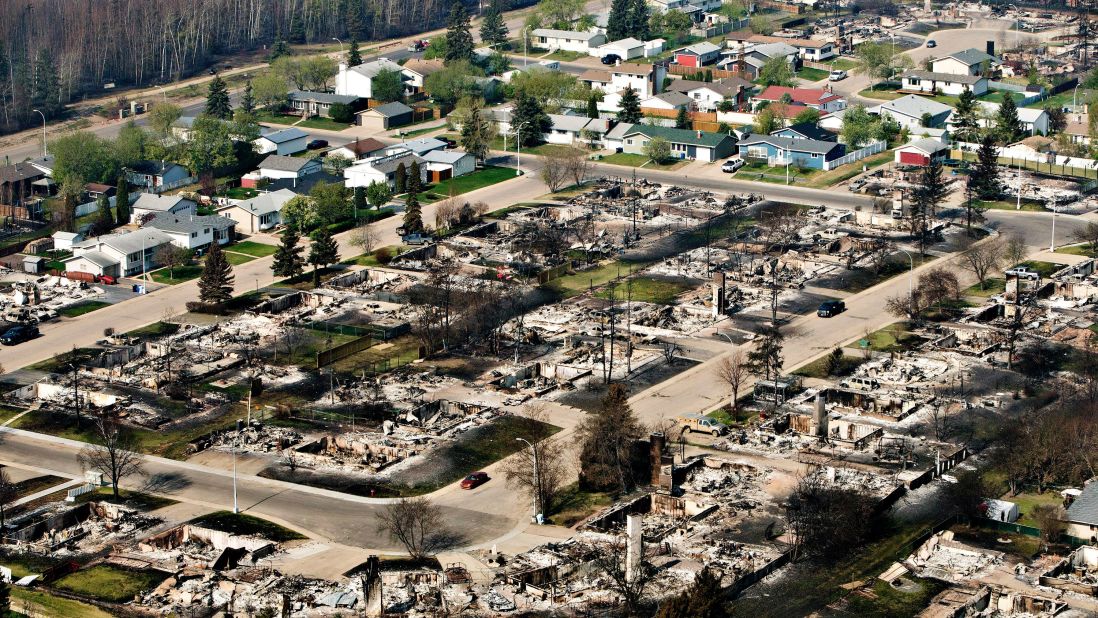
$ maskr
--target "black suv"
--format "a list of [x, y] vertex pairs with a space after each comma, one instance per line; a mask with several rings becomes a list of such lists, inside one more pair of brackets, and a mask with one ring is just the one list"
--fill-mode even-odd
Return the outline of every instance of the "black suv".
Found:
[[832, 300], [823, 302], [819, 307], [817, 313], [818, 317], [833, 317], [846, 310], [844, 301]]
[[39, 335], [39, 331], [36, 326], [18, 325], [10, 328], [0, 336], [0, 344], [7, 345], [16, 345], [34, 338]]
[[609, 54], [602, 57], [600, 62], [605, 65], [613, 65], [622, 60], [620, 56], [616, 54]]

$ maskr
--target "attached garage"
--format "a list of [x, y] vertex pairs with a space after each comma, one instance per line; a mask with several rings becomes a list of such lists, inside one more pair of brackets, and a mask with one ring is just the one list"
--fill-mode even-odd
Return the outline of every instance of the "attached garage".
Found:
[[381, 131], [406, 125], [411, 123], [413, 118], [413, 109], [401, 103], [393, 102], [359, 112], [356, 116], [357, 124], [366, 128]]
[[896, 149], [895, 162], [902, 165], [926, 166], [933, 160], [945, 159], [949, 152], [949, 147], [941, 141], [929, 138], [924, 138], [900, 147]]

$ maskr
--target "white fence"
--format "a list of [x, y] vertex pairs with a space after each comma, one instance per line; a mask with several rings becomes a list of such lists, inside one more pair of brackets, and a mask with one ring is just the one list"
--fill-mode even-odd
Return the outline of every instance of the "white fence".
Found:
[[97, 490], [97, 486], [91, 483], [87, 483], [79, 487], [71, 489], [67, 491], [66, 501], [70, 502], [74, 502], [76, 497], [90, 493], [91, 493]]
[[[999, 163], [1004, 165], [1021, 166], [1040, 172], [1089, 178], [1095, 178], [1098, 167], [1098, 161], [1089, 158], [1064, 156], [1051, 153], [1039, 153], [1026, 146], [1015, 145], [1004, 147], [997, 147]], [[953, 147], [967, 153], [975, 153], [981, 145], [975, 143], [955, 142]]]
[[883, 152], [887, 147], [887, 142], [878, 140], [858, 150], [849, 153], [840, 158], [824, 162], [823, 169], [828, 171], [849, 163], [852, 163], [865, 158], [871, 155]]
[[[90, 214], [98, 210], [98, 201], [93, 201], [85, 203], [76, 206], [75, 212], [75, 216], [79, 217]], [[115, 206], [116, 198], [112, 196], [109, 199], [109, 203], [112, 208]], [[138, 195], [140, 194], [131, 193], [130, 199], [131, 203], [135, 200], [134, 195]]]

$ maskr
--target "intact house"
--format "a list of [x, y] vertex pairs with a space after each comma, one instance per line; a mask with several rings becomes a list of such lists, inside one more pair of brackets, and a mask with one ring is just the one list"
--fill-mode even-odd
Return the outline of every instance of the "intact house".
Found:
[[764, 161], [769, 165], [789, 165], [821, 170], [830, 167], [825, 164], [845, 155], [845, 146], [836, 142], [807, 139], [798, 139], [771, 135], [751, 134], [740, 140], [738, 145], [739, 155], [745, 160], [757, 160]]
[[142, 187], [149, 189], [169, 190], [192, 182], [193, 178], [185, 167], [171, 162], [145, 160], [134, 163], [126, 167], [125, 170], [128, 182], [135, 187]]
[[1083, 145], [1089, 145], [1091, 141], [1088, 121], [1082, 119], [1069, 117], [1069, 120], [1063, 132], [1072, 144]]
[[653, 138], [663, 138], [670, 144], [671, 156], [675, 158], [711, 162], [728, 157], [736, 151], [736, 139], [728, 134], [670, 128], [652, 125], [623, 123], [609, 132], [606, 139], [608, 147], [615, 148], [620, 147], [623, 152], [634, 154], [644, 154], [645, 145]]
[[167, 196], [148, 193], [141, 193], [131, 207], [131, 222], [140, 222], [143, 218], [166, 214], [181, 216], [195, 215], [197, 211], [197, 204], [193, 201], [178, 195]]
[[317, 116], [331, 118], [330, 110], [332, 105], [341, 104], [349, 106], [353, 111], [359, 100], [359, 96], [349, 95], [343, 95], [321, 92], [295, 90], [288, 93], [288, 104], [291, 109], [303, 116]]
[[274, 181], [289, 181], [291, 186], [295, 186], [306, 177], [321, 172], [323, 168], [322, 163], [319, 159], [313, 159], [302, 157], [292, 157], [273, 154], [263, 160], [259, 165], [257, 170], [243, 176], [241, 180], [241, 187], [255, 188], [260, 179], [268, 179]]
[[374, 182], [387, 184], [391, 188], [395, 188], [395, 177], [397, 168], [403, 163], [406, 173], [410, 170], [412, 162], [420, 162], [421, 180], [427, 183], [427, 171], [424, 159], [409, 150], [401, 150], [383, 156], [368, 158], [344, 170], [345, 185], [352, 188], [357, 187], [367, 187]]
[[802, 59], [812, 61], [824, 61], [838, 55], [835, 45], [831, 42], [814, 40], [752, 34], [745, 36], [738, 33], [732, 33], [726, 39], [726, 46], [743, 43], [758, 44], [769, 44], [780, 43], [795, 48]]
[[428, 182], [435, 183], [454, 177], [459, 177], [475, 171], [476, 158], [471, 154], [466, 152], [454, 150], [434, 150], [426, 153], [421, 157], [425, 164]]
[[34, 193], [35, 183], [47, 178], [46, 173], [38, 167], [30, 163], [23, 162], [8, 165], [0, 166], [0, 203], [4, 204], [0, 211], [0, 215], [5, 217], [12, 216], [19, 218], [36, 218], [41, 215], [40, 206], [28, 211], [28, 200]]
[[655, 11], [661, 13], [665, 13], [669, 10], [677, 10], [681, 12], [688, 13], [700, 11], [703, 12], [714, 12], [720, 9], [722, 2], [721, 0], [647, 0], [647, 4]]
[[[1049, 117], [1048, 112], [1041, 108], [1019, 108], [1017, 110], [1018, 119], [1023, 130], [1030, 135], [1047, 135], [1049, 131]], [[997, 102], [978, 101], [977, 105], [983, 109], [985, 116], [978, 119], [979, 126], [985, 127], [994, 126], [1000, 106]], [[952, 113], [945, 122], [950, 128], [956, 125], [956, 114]]]
[[143, 228], [136, 231], [100, 236], [72, 245], [73, 257], [63, 260], [67, 271], [84, 272], [115, 277], [132, 276], [156, 268], [157, 264], [155, 257], [158, 249], [163, 245], [172, 244], [173, 238], [162, 231], [152, 228]]
[[870, 113], [889, 117], [916, 134], [921, 127], [942, 127], [953, 110], [950, 106], [917, 95], [907, 95], [868, 109]]
[[408, 151], [418, 156], [422, 156], [429, 152], [436, 150], [443, 150], [447, 148], [447, 143], [435, 138], [426, 137], [395, 144], [389, 147], [384, 154], [393, 154]]
[[771, 135], [795, 139], [806, 139], [820, 141], [837, 141], [837, 134], [822, 128], [815, 124], [809, 123], [800, 123], [779, 129], [771, 132]]
[[757, 109], [760, 103], [765, 102], [771, 104], [789, 101], [792, 106], [804, 106], [812, 108], [824, 113], [832, 113], [840, 111], [847, 107], [847, 100], [827, 89], [820, 89], [774, 86], [770, 86], [761, 93], [752, 98], [753, 105]]
[[1002, 64], [999, 59], [987, 53], [974, 48], [970, 48], [932, 61], [930, 70], [935, 73], [976, 76], [981, 75], [987, 75]]
[[647, 41], [642, 41], [631, 37], [612, 41], [591, 49], [589, 54], [593, 56], [602, 57], [609, 55], [617, 55], [623, 62], [636, 58], [645, 58], [657, 56], [664, 51], [665, 39], [660, 38]]
[[987, 93], [989, 89], [989, 79], [983, 76], [963, 75], [915, 70], [910, 70], [901, 75], [901, 91], [960, 96], [966, 88], [971, 90], [974, 95], [979, 96]]
[[274, 131], [262, 135], [253, 142], [259, 155], [273, 153], [279, 155], [289, 155], [306, 150], [309, 137], [307, 133], [295, 127]]
[[531, 31], [531, 43], [535, 47], [552, 51], [562, 50], [585, 54], [589, 54], [592, 49], [606, 43], [606, 36], [596, 31], [571, 31], [542, 28], [538, 28]]
[[659, 64], [621, 63], [605, 70], [591, 69], [580, 75], [579, 79], [590, 85], [592, 89], [599, 89], [606, 93], [599, 105], [599, 110], [618, 111], [621, 92], [628, 88], [634, 89], [641, 100], [652, 97], [661, 91], [663, 81], [666, 76], [666, 68]]
[[609, 121], [605, 119], [592, 119], [585, 116], [576, 116], [557, 114], [548, 114], [549, 118], [552, 123], [551, 128], [543, 134], [543, 138], [547, 143], [571, 145], [576, 144], [586, 144], [585, 135], [590, 136], [597, 143], [608, 130]]
[[412, 123], [414, 113], [412, 108], [400, 102], [391, 102], [361, 111], [356, 114], [356, 124], [375, 131], [381, 131], [407, 125]]
[[692, 98], [680, 92], [667, 91], [643, 100], [639, 103], [643, 114], [647, 114], [657, 110], [667, 112], [672, 111], [676, 112], [681, 109], [691, 110], [694, 106], [694, 102]]
[[407, 60], [402, 66], [402, 72], [406, 80], [404, 83], [406, 92], [410, 94], [416, 94], [423, 91], [427, 77], [445, 68], [442, 59], [424, 59], [412, 58]]
[[297, 195], [288, 189], [280, 189], [275, 191], [264, 193], [253, 198], [218, 208], [218, 215], [229, 218], [236, 222], [237, 228], [244, 233], [251, 234], [271, 229], [281, 224], [281, 208]]
[[54, 242], [54, 250], [70, 250], [74, 244], [84, 241], [85, 237], [82, 233], [72, 232], [56, 231], [51, 236]]
[[355, 141], [329, 151], [327, 156], [340, 156], [348, 159], [354, 161], [380, 154], [388, 147], [375, 138], [357, 139]]
[[335, 82], [335, 94], [355, 96], [361, 98], [373, 98], [373, 79], [380, 73], [384, 71], [394, 71], [401, 75], [402, 82], [407, 79], [400, 65], [385, 58], [375, 60], [351, 67], [344, 63], [339, 64]]
[[215, 215], [187, 215], [181, 216], [168, 213], [159, 213], [141, 227], [156, 229], [170, 236], [173, 244], [184, 249], [202, 251], [207, 250], [214, 241], [223, 246], [235, 240], [235, 231], [236, 221], [228, 217]]
[[895, 162], [899, 164], [921, 166], [929, 165], [931, 161], [946, 159], [949, 154], [949, 146], [941, 141], [931, 138], [923, 138], [897, 148], [895, 152]]
[[719, 59], [721, 48], [714, 44], [707, 41], [703, 41], [679, 50], [674, 53], [674, 62], [682, 66], [698, 68], [715, 63]]
[[1093, 543], [1098, 543], [1098, 482], [1091, 482], [1085, 485], [1080, 493], [1068, 508], [1064, 520], [1067, 524], [1065, 532], [1067, 535]]
[[742, 42], [722, 52], [722, 59], [717, 63], [717, 67], [723, 70], [738, 71], [742, 68], [742, 78], [753, 80], [757, 79], [762, 68], [770, 59], [779, 57], [784, 58], [794, 72], [802, 67], [802, 60], [798, 49], [784, 42], [768, 43], [754, 43]]
[[669, 92], [676, 92], [684, 94], [689, 97], [699, 111], [711, 112], [716, 110], [721, 103], [726, 100], [732, 101], [738, 110], [747, 103], [754, 86], [751, 82], [735, 77], [721, 79], [715, 82], [703, 82], [692, 80], [678, 79], [672, 80], [665, 90]]

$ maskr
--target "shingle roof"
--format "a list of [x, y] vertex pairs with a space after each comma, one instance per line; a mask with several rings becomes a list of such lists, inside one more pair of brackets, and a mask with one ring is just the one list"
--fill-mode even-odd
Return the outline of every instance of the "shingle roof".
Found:
[[820, 154], [826, 154], [841, 146], [839, 143], [809, 139], [801, 139], [781, 137], [771, 135], [751, 134], [740, 140], [739, 146], [747, 146], [762, 143], [769, 144], [787, 150]]
[[574, 116], [559, 114], [548, 114], [552, 124], [552, 128], [555, 130], [578, 132], [585, 128], [590, 120], [587, 116]]
[[403, 70], [413, 72], [423, 76], [427, 76], [445, 68], [442, 59], [425, 59], [411, 58], [404, 63]]
[[653, 99], [658, 99], [664, 101], [669, 104], [678, 107], [689, 104], [694, 100], [682, 92], [672, 91], [668, 91], [654, 96]]
[[779, 56], [785, 57], [794, 55], [799, 53], [797, 48], [785, 43], [767, 43], [758, 45], [751, 49], [748, 53], [757, 53], [768, 58]]
[[576, 39], [588, 41], [601, 35], [596, 32], [584, 32], [539, 28], [532, 31], [533, 36], [538, 37], [555, 38]]
[[300, 129], [295, 127], [281, 130], [270, 133], [261, 136], [261, 139], [265, 139], [273, 143], [278, 144], [284, 143], [298, 139], [307, 138], [308, 134]]
[[1081, 493], [1074, 501], [1067, 510], [1067, 521], [1091, 525], [1098, 525], [1098, 482], [1091, 482], [1083, 488]]
[[409, 152], [399, 156], [391, 155], [367, 159], [345, 170], [345, 176], [348, 171], [367, 167], [387, 174], [394, 171], [403, 163], [407, 169], [414, 162], [422, 162], [425, 160]]
[[700, 56], [703, 55], [719, 52], [721, 48], [714, 44], [707, 41], [703, 41], [689, 46], [680, 50], [676, 53], [686, 53]]
[[835, 141], [835, 135], [825, 129], [823, 129], [814, 124], [806, 123], [795, 124], [772, 132], [772, 135], [786, 131], [791, 131], [803, 136], [805, 138], [820, 141]]
[[259, 215], [265, 214], [271, 212], [280, 211], [284, 204], [297, 195], [288, 189], [279, 189], [279, 190], [262, 194], [251, 199], [240, 202], [235, 206], [247, 211], [252, 214]]
[[942, 103], [916, 95], [906, 95], [906, 96], [890, 101], [878, 106], [879, 112], [893, 112], [913, 118], [921, 118], [924, 113], [929, 113], [932, 117], [952, 111], [951, 107]]
[[926, 79], [936, 81], [942, 81], [969, 85], [973, 85], [986, 78], [979, 76], [962, 75], [943, 73], [937, 73], [929, 71], [917, 70], [910, 70], [902, 73], [901, 78], [914, 77], [921, 79]]
[[394, 146], [401, 146], [418, 155], [434, 150], [446, 148], [447, 144], [435, 138], [428, 137], [409, 141]]
[[93, 247], [99, 244], [105, 245], [125, 254], [129, 254], [170, 242], [172, 238], [160, 230], [153, 228], [142, 228], [131, 232], [101, 236], [90, 240], [86, 240], [73, 246], [80, 247]]
[[654, 69], [654, 65], [649, 65], [634, 63], [623, 63], [622, 64], [615, 66], [610, 69], [611, 73], [620, 73], [632, 75], [647, 76], [651, 74]]
[[758, 100], [779, 101], [788, 93], [793, 103], [805, 105], [822, 104], [841, 99], [841, 97], [825, 89], [815, 89], [776, 86], [773, 85], [766, 88], [763, 92], [756, 96]]
[[167, 196], [148, 193], [141, 193], [132, 206], [133, 209], [138, 209], [155, 212], [167, 212], [182, 202], [190, 202], [193, 206], [194, 202], [178, 195], [173, 195]]
[[900, 149], [915, 149], [928, 154], [933, 154], [947, 148], [947, 145], [938, 140], [930, 138], [923, 138], [900, 147]]
[[[644, 42], [632, 37], [629, 37], [609, 42], [602, 46], [603, 47], [631, 48], [642, 47]], [[637, 64], [635, 63], [623, 63], [622, 67], [626, 64]], [[650, 65], [638, 65], [641, 66], [649, 66], [650, 69]]]
[[948, 58], [953, 58], [969, 66], [975, 65], [989, 60], [992, 64], [1000, 64], [997, 58], [975, 48], [969, 48], [934, 60], [936, 61]]
[[464, 158], [470, 156], [468, 152], [453, 150], [434, 150], [423, 154], [422, 159], [429, 162], [438, 163], [443, 163], [452, 165]]
[[199, 232], [205, 228], [226, 229], [236, 224], [234, 220], [223, 216], [215, 215], [190, 215], [180, 216], [169, 213], [160, 213], [143, 226], [160, 230], [166, 232], [186, 233]]
[[280, 171], [287, 171], [298, 172], [305, 167], [316, 160], [304, 157], [295, 157], [272, 154], [267, 157], [259, 164], [258, 168]]
[[605, 83], [611, 81], [611, 74], [608, 70], [594, 69], [588, 69], [577, 78], [581, 81], [591, 81]]
[[291, 100], [313, 101], [324, 104], [333, 104], [340, 103], [349, 105], [355, 103], [360, 97], [352, 95], [340, 95], [331, 93], [310, 91], [293, 90], [288, 95]]
[[636, 124], [622, 136], [626, 136], [639, 133], [651, 138], [658, 137], [665, 139], [673, 143], [682, 143], [708, 147], [716, 147], [726, 140], [736, 141], [730, 136], [723, 133], [715, 133], [641, 124]]
[[346, 148], [357, 156], [361, 156], [370, 153], [384, 149], [386, 145], [373, 137], [365, 139], [357, 140], [346, 144], [341, 148]]
[[386, 118], [390, 118], [413, 112], [412, 108], [400, 102], [390, 102], [359, 113], [364, 114], [374, 112]]
[[21, 162], [0, 167], [0, 183], [12, 183], [43, 176], [44, 172], [40, 169], [28, 163]]
[[162, 175], [168, 171], [177, 168], [182, 168], [182, 166], [172, 162], [164, 161], [143, 160], [134, 162], [127, 166], [131, 170], [141, 174], [158, 175]]
[[349, 68], [349, 71], [353, 71], [367, 77], [372, 78], [382, 71], [389, 70], [399, 72], [403, 69], [398, 63], [385, 59], [380, 59], [365, 63]]
[[67, 264], [68, 263], [80, 259], [85, 259], [93, 263], [102, 268], [106, 268], [114, 265], [118, 263], [118, 261], [99, 251], [88, 251], [79, 256], [70, 257], [62, 261]]
[[733, 96], [737, 93], [740, 86], [748, 90], [752, 89], [754, 86], [751, 82], [735, 77], [725, 78], [718, 82], [705, 82], [693, 80], [675, 79], [669, 84], [666, 90], [686, 93], [701, 89], [708, 89], [724, 96]]

